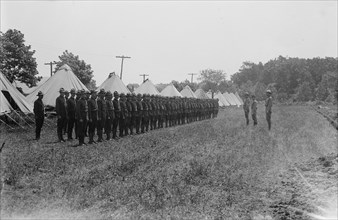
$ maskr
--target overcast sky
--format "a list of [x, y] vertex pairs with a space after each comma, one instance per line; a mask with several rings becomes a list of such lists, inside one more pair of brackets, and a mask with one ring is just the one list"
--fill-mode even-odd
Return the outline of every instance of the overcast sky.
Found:
[[142, 82], [141, 74], [149, 74], [149, 78], [155, 83], [168, 83], [172, 80], [183, 81], [190, 78], [189, 73], [196, 73], [207, 68], [224, 70], [229, 77], [239, 69], [244, 61], [260, 62], [264, 63], [279, 56], [299, 57], [303, 58], [324, 57], [337, 57], [337, 1], [230, 1], [105, 1], [1, 1], [1, 31], [5, 32], [9, 29], [19, 29], [25, 36], [26, 44], [30, 44], [36, 52], [34, 56], [37, 60], [39, 75], [48, 77], [51, 68], [43, 63], [51, 61], [58, 61], [58, 57], [63, 51], [67, 50], [77, 55], [92, 67], [97, 85], [101, 84], [107, 77], [109, 73], [114, 71], [120, 75], [121, 60], [114, 57], [121, 55], [131, 56], [124, 61], [123, 78], [124, 84]]

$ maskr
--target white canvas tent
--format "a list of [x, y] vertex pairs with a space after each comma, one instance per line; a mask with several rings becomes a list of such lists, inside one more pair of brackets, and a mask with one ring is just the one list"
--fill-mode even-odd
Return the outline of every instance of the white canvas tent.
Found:
[[55, 107], [56, 98], [60, 95], [59, 92], [60, 88], [64, 88], [64, 89], [69, 91], [74, 88], [76, 90], [82, 90], [88, 91], [88, 90], [84, 84], [78, 79], [69, 66], [65, 64], [65, 65], [61, 66], [59, 70], [44, 83], [35, 89], [31, 94], [27, 96], [28, 101], [33, 104], [36, 99], [37, 99], [37, 95], [40, 90], [44, 95], [43, 99], [43, 103], [47, 106]]
[[190, 85], [186, 85], [182, 91], [180, 92], [183, 97], [193, 98], [197, 98], [197, 97], [194, 92], [193, 92], [189, 86]]
[[129, 89], [128, 89], [119, 77], [114, 73], [110, 73], [107, 79], [99, 86], [97, 90], [104, 89], [106, 92], [109, 91], [112, 93], [113, 93], [116, 91], [119, 93], [126, 93], [124, 94], [130, 93]]
[[237, 104], [235, 100], [234, 101], [232, 96], [231, 98], [231, 95], [229, 93], [225, 92], [224, 94], [223, 92], [223, 95], [228, 102], [231, 106], [236, 106]]
[[[209, 90], [206, 94], [210, 99], [214, 98], [212, 96], [212, 92]], [[214, 95], [215, 95], [215, 94], [214, 93]]]
[[223, 107], [230, 106], [230, 105], [223, 95], [221, 94], [223, 93], [217, 92], [216, 94], [215, 92], [214, 99], [218, 99], [218, 103], [220, 107]]
[[195, 92], [196, 97], [200, 99], [210, 99], [204, 91], [205, 90], [199, 89], [198, 88]]
[[26, 97], [21, 94], [9, 81], [0, 71], [0, 89], [1, 93], [0, 100], [1, 110], [0, 115], [4, 114], [14, 109], [16, 110], [17, 109], [26, 114], [31, 113], [33, 113], [33, 106], [26, 98]]
[[17, 88], [21, 88], [23, 93], [27, 95], [31, 94], [33, 91], [49, 79], [49, 77], [42, 77], [40, 81], [36, 83], [36, 86], [32, 87], [28, 87], [25, 83], [18, 81], [13, 81], [12, 85]]
[[178, 91], [172, 83], [171, 83], [163, 89], [160, 94], [161, 96], [172, 97], [182, 97], [181, 93], [178, 92]]
[[237, 106], [240, 106], [241, 104], [241, 103], [233, 93], [230, 93], [230, 95], [236, 103]]
[[134, 93], [137, 94], [146, 94], [153, 95], [157, 95], [161, 94], [159, 92], [153, 83], [148, 79], [144, 81], [139, 87], [135, 89]]
[[11, 106], [4, 95], [2, 94], [4, 93], [0, 92], [0, 115], [7, 114], [5, 113], [10, 113], [12, 111], [12, 107]]
[[237, 91], [235, 94], [235, 95], [240, 102], [242, 106], [244, 103], [240, 96], [239, 95]]

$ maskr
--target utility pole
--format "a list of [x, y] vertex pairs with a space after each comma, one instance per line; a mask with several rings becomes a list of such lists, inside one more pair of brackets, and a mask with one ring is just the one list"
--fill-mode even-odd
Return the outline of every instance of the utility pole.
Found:
[[58, 63], [55, 62], [57, 61], [52, 61], [48, 63], [45, 63], [45, 65], [50, 65], [50, 73], [52, 77], [53, 65]]
[[125, 58], [132, 58], [127, 56], [121, 55], [123, 56], [116, 56], [116, 58], [121, 58], [122, 59], [121, 62], [121, 69], [120, 78], [122, 81], [122, 76], [123, 66], [123, 62]]
[[140, 76], [143, 76], [143, 83], [145, 80], [145, 76], [150, 76], [146, 74], [140, 74]]
[[187, 75], [191, 75], [191, 83], [193, 83], [193, 76], [198, 74], [196, 73], [190, 73]]

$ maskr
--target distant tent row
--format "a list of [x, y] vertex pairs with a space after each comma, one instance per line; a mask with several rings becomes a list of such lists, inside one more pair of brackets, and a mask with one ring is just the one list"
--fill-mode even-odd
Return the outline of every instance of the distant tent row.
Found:
[[[43, 101], [46, 106], [54, 107], [56, 98], [59, 96], [59, 90], [61, 87], [69, 91], [73, 88], [77, 90], [83, 90], [88, 91], [85, 85], [78, 79], [69, 66], [65, 64], [52, 76], [44, 78], [40, 81], [36, 87], [30, 88], [23, 86], [26, 84], [15, 82], [12, 85], [1, 72], [1, 82], [0, 86], [1, 90], [0, 99], [1, 106], [0, 107], [0, 115], [13, 110], [14, 109], [19, 109], [24, 113], [33, 113], [33, 103], [37, 98], [37, 94], [40, 90], [44, 93]], [[211, 93], [206, 93], [201, 89], [197, 89], [194, 93], [187, 84], [180, 93], [171, 82], [168, 86], [166, 86], [160, 93], [154, 84], [147, 78], [139, 87], [135, 89], [135, 93], [154, 95], [159, 95], [169, 97], [183, 97], [205, 99], [211, 99]], [[112, 72], [105, 81], [99, 86], [97, 90], [103, 89], [107, 91], [122, 93], [130, 93], [129, 89], [128, 89], [119, 77]], [[236, 94], [230, 93], [223, 93], [218, 92], [213, 96], [219, 100], [219, 106], [238, 106], [244, 104], [237, 92]], [[23, 96], [15, 87], [21, 87], [24, 93], [30, 93], [27, 97]]]

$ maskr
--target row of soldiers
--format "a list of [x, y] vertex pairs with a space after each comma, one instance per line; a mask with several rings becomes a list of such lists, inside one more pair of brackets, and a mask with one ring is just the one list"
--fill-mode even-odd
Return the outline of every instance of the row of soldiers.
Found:
[[106, 140], [117, 139], [124, 136], [143, 133], [154, 129], [173, 126], [217, 117], [218, 111], [218, 100], [206, 100], [189, 98], [171, 97], [166, 97], [143, 94], [127, 94], [115, 92], [113, 94], [109, 91], [105, 92], [102, 88], [98, 93], [94, 90], [87, 92], [83, 90], [76, 92], [73, 88], [70, 92], [70, 96], [67, 100], [65, 96], [66, 91], [62, 87], [59, 91], [60, 95], [56, 100], [57, 126], [58, 140], [61, 142], [65, 141], [63, 138], [63, 131], [66, 123], [67, 127], [68, 139], [72, 139], [73, 128], [75, 127], [75, 134], [79, 141], [80, 146], [84, 144], [84, 139], [88, 129], [89, 144], [96, 143], [94, 140], [95, 131], [98, 137], [97, 142], [102, 142], [104, 132], [106, 135]]

